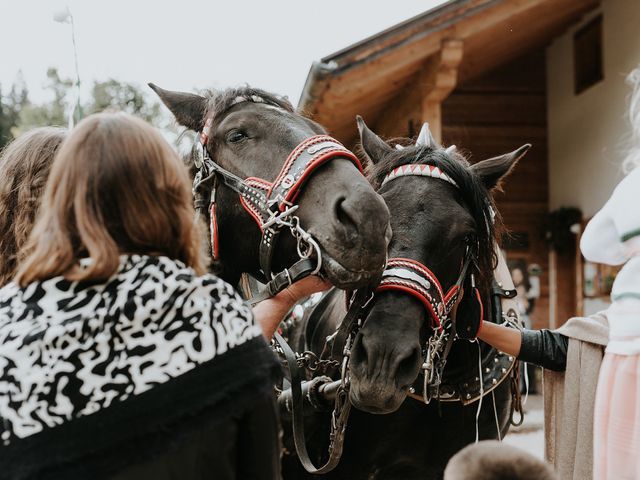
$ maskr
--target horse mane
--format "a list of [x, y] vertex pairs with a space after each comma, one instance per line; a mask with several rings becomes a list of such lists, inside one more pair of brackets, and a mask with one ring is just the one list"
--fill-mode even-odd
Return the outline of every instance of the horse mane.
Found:
[[222, 90], [209, 89], [204, 92], [209, 101], [205, 117], [211, 117], [215, 123], [215, 118], [221, 115], [238, 103], [245, 102], [261, 103], [277, 107], [291, 113], [295, 113], [295, 109], [287, 97], [277, 95], [258, 88], [254, 88], [247, 85], [244, 86], [229, 88]]
[[477, 258], [479, 274], [479, 285], [484, 289], [490, 288], [493, 277], [493, 272], [497, 265], [498, 260], [495, 248], [503, 232], [503, 224], [492, 197], [479, 176], [473, 172], [467, 159], [456, 151], [448, 152], [442, 148], [434, 148], [415, 145], [407, 139], [394, 139], [389, 143], [404, 145], [402, 149], [394, 149], [389, 151], [374, 165], [369, 165], [367, 169], [367, 176], [376, 191], [379, 190], [386, 175], [399, 166], [409, 164], [426, 164], [437, 167], [451, 178], [458, 186], [458, 191], [476, 226], [476, 238], [478, 247]]

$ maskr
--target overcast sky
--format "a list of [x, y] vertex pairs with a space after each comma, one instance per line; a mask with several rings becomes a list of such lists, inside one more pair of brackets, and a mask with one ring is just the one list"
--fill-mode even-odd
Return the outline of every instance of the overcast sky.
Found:
[[5, 92], [21, 69], [29, 87], [32, 100], [40, 101], [48, 98], [43, 89], [47, 67], [57, 66], [62, 76], [74, 77], [73, 55], [70, 25], [53, 22], [53, 14], [68, 5], [75, 19], [80, 75], [85, 91], [94, 80], [111, 78], [143, 85], [150, 81], [169, 89], [191, 90], [195, 88], [231, 86], [246, 83], [289, 96], [293, 103], [297, 103], [312, 62], [379, 31], [440, 4], [444, 0], [318, 0], [314, 1], [296, 0], [154, 0], [0, 0], [0, 82]]

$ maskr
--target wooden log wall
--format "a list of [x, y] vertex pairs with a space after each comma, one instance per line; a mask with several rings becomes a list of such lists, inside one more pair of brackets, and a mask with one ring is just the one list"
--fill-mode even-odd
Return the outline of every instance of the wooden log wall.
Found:
[[[442, 104], [442, 138], [445, 145], [454, 144], [468, 152], [471, 163], [513, 150], [526, 143], [532, 143], [531, 149], [504, 183], [504, 191], [496, 194], [497, 203], [507, 229], [515, 235], [514, 240], [506, 243], [517, 244], [518, 238], [526, 237], [528, 245], [507, 250], [507, 258], [522, 259], [528, 264], [535, 263], [542, 267], [541, 296], [537, 301], [532, 316], [534, 328], [549, 327], [549, 271], [548, 250], [544, 234], [545, 217], [548, 211], [548, 165], [545, 80], [546, 76], [544, 49], [538, 49], [480, 77], [460, 84]], [[560, 291], [557, 297], [562, 298]]]

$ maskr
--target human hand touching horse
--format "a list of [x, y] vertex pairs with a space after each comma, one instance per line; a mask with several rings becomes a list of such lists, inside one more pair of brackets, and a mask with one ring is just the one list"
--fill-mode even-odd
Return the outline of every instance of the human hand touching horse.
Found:
[[288, 312], [298, 301], [315, 293], [328, 290], [332, 285], [326, 280], [318, 276], [309, 276], [291, 285], [276, 295], [257, 304], [253, 309], [254, 316], [260, 325], [266, 338], [271, 339], [279, 324]]

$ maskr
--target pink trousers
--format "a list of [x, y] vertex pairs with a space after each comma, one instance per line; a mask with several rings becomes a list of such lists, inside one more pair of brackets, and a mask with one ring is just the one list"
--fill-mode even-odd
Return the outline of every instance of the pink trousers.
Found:
[[600, 371], [596, 397], [594, 417], [594, 480], [625, 480], [640, 479], [640, 355], [621, 355], [605, 353]]

